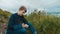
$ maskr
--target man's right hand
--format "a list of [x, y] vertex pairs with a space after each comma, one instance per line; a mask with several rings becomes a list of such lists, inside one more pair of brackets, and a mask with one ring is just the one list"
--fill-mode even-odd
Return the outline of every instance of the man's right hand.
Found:
[[22, 23], [22, 27], [28, 28], [29, 26], [29, 25]]

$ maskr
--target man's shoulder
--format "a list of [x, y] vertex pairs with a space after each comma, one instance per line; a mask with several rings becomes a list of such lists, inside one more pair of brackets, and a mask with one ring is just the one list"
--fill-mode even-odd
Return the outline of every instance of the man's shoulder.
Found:
[[11, 14], [13, 15], [17, 15], [17, 13], [13, 13], [15, 14]]
[[17, 13], [15, 13], [10, 16], [13, 17], [17, 16]]

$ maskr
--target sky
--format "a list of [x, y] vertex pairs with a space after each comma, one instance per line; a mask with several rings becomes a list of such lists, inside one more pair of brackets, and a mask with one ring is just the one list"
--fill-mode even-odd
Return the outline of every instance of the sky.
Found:
[[1, 9], [6, 10], [12, 13], [14, 13], [18, 12], [19, 7], [23, 5], [26, 6], [28, 12], [30, 12], [35, 9], [40, 9], [41, 10], [45, 8], [45, 11], [48, 12], [60, 12], [60, 0], [0, 0], [0, 7]]

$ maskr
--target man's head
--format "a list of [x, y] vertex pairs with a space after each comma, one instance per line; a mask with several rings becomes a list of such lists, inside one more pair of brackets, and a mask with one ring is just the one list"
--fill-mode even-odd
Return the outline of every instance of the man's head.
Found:
[[18, 14], [21, 15], [22, 15], [27, 12], [27, 10], [25, 6], [21, 6], [19, 9], [19, 10]]

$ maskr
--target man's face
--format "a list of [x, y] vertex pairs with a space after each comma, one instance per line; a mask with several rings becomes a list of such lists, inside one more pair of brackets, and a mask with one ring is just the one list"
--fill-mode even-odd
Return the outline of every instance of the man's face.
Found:
[[19, 13], [19, 15], [24, 15], [25, 14], [25, 10], [21, 10], [17, 13]]

